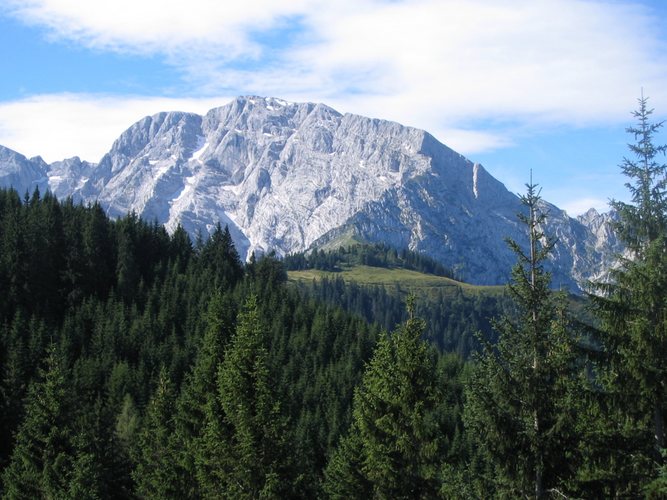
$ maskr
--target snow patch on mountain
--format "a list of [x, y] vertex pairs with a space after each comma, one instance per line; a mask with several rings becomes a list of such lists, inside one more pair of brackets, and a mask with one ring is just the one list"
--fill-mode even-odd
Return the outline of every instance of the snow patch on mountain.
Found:
[[477, 185], [478, 176], [479, 168], [479, 164], [475, 163], [473, 166], [473, 193], [475, 198], [478, 198], [479, 196]]

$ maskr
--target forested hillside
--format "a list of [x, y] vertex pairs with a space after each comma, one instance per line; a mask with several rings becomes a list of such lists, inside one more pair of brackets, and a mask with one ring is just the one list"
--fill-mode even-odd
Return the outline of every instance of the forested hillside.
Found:
[[[192, 243], [180, 228], [171, 236], [159, 225], [146, 223], [132, 214], [112, 222], [97, 205], [85, 207], [36, 193], [22, 200], [13, 190], [0, 191], [1, 254], [0, 259], [1, 304], [1, 458], [3, 495], [8, 498], [45, 497], [72, 498], [257, 496], [261, 494], [310, 498], [321, 495], [322, 472], [340, 438], [351, 422], [351, 397], [381, 332], [358, 317], [308, 298], [287, 285], [283, 264], [269, 257], [242, 265], [226, 230], [219, 228], [209, 240]], [[452, 377], [446, 426], [448, 434], [460, 433], [461, 361], [427, 349], [442, 375]], [[254, 493], [235, 491], [241, 481]]]
[[426, 321], [424, 335], [443, 352], [455, 353], [466, 359], [480, 349], [479, 337], [494, 340], [496, 336], [491, 320], [511, 308], [511, 303], [503, 287], [486, 287], [469, 285], [450, 279], [453, 273], [426, 256], [404, 249], [400, 251], [383, 244], [356, 244], [326, 252], [316, 250], [311, 253], [289, 255], [283, 261], [292, 282], [307, 295], [361, 316], [369, 322], [378, 324], [389, 331], [408, 318], [405, 302], [408, 295], [415, 294], [414, 308], [418, 316]]

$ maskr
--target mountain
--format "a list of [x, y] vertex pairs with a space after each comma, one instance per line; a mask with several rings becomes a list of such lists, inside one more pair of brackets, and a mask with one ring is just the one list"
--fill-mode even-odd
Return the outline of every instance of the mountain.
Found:
[[[0, 185], [13, 185], [22, 192], [31, 186], [48, 187], [58, 196], [71, 196], [85, 202], [97, 200], [115, 217], [131, 211], [164, 224], [172, 231], [179, 223], [191, 234], [210, 232], [218, 222], [228, 225], [241, 255], [272, 250], [281, 255], [314, 247], [335, 246], [354, 240], [384, 243], [423, 252], [455, 270], [460, 279], [479, 284], [504, 284], [516, 259], [504, 242], [505, 237], [526, 241], [515, 215], [522, 209], [519, 198], [485, 170], [444, 145], [425, 131], [388, 121], [341, 113], [323, 104], [289, 103], [275, 98], [239, 97], [226, 105], [209, 111], [205, 116], [179, 112], [165, 112], [144, 118], [125, 131], [96, 165], [74, 158], [48, 165], [39, 158], [30, 160], [5, 148], [0, 149]], [[602, 275], [620, 248], [604, 215], [589, 213], [575, 220], [552, 204], [544, 203], [548, 218], [545, 230], [559, 239], [551, 264], [555, 285], [577, 290], [586, 279]]]
[[40, 156], [32, 159], [28, 159], [24, 156], [6, 147], [0, 146], [0, 186], [9, 187], [14, 187], [21, 195], [27, 191], [32, 192], [37, 186], [41, 191], [49, 187], [47, 174], [49, 167]]

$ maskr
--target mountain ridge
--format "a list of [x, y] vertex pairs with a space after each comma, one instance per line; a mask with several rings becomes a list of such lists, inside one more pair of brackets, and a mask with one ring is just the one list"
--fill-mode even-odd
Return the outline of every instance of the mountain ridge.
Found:
[[[112, 217], [132, 211], [150, 220], [155, 219], [172, 231], [179, 223], [192, 235], [210, 232], [217, 223], [228, 225], [241, 256], [273, 250], [282, 255], [332, 243], [345, 234], [353, 234], [360, 239], [423, 252], [455, 270], [463, 279], [478, 284], [498, 284], [506, 282], [515, 259], [503, 241], [508, 236], [520, 242], [525, 240], [515, 215], [521, 210], [520, 199], [484, 169], [438, 141], [426, 131], [392, 122], [339, 112], [323, 104], [291, 103], [280, 99], [249, 96], [237, 98], [202, 115], [180, 112], [162, 112], [139, 120], [119, 136], [97, 165], [75, 157], [48, 165], [42, 160], [30, 160], [6, 148], [0, 149], [0, 185], [18, 184], [20, 192], [32, 185], [83, 202], [99, 201]], [[545, 230], [559, 239], [550, 265], [555, 285], [581, 290], [586, 280], [601, 276], [621, 249], [610, 228], [608, 214], [591, 213], [575, 219], [545, 201], [544, 208], [549, 214]]]

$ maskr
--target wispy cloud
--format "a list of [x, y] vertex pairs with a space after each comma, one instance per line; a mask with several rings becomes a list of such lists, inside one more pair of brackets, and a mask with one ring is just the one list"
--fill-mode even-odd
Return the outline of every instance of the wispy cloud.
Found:
[[480, 121], [511, 121], [519, 127], [568, 123], [582, 126], [626, 118], [641, 85], [650, 90], [654, 105], [667, 105], [667, 53], [661, 29], [647, 7], [636, 3], [571, 0], [337, 0], [251, 0], [233, 3], [210, 0], [191, 0], [185, 9], [180, 1], [120, 0], [113, 2], [81, 2], [77, 0], [10, 0], [8, 11], [25, 22], [47, 27], [51, 35], [97, 49], [161, 55], [183, 71], [184, 78], [192, 83], [194, 92], [209, 95], [250, 93], [329, 102], [345, 110], [392, 119], [435, 131], [454, 130], [453, 140], [476, 128], [482, 142], [476, 147], [470, 140], [470, 132], [459, 145], [447, 137], [438, 137], [468, 151], [511, 142], [507, 126], [503, 132], [480, 129]]
[[48, 28], [52, 36], [69, 40], [95, 49], [148, 54], [160, 53], [177, 57], [187, 57], [194, 48], [207, 54], [217, 54], [218, 59], [231, 59], [256, 56], [261, 50], [261, 44], [253, 40], [253, 34], [275, 28], [286, 19], [309, 9], [310, 0], [291, 0], [287, 1], [259, 0], [240, 2], [223, 2], [212, 0], [190, 0], [185, 4], [170, 0], [116, 0], [112, 2], [81, 2], [77, 0], [7, 0], [4, 10], [28, 23]]

